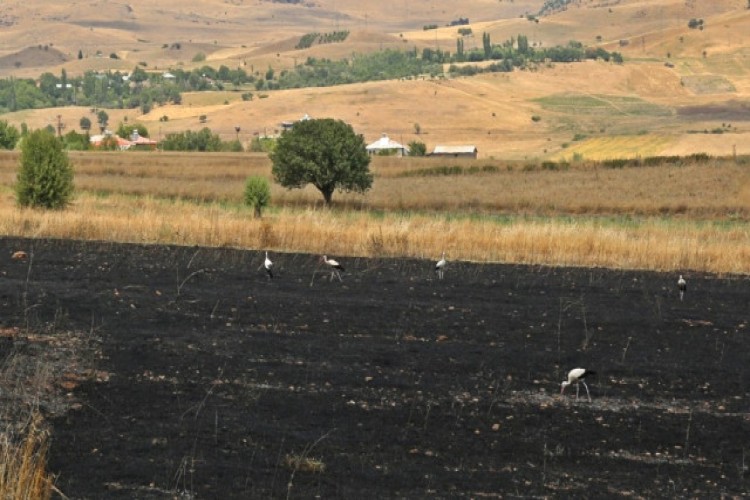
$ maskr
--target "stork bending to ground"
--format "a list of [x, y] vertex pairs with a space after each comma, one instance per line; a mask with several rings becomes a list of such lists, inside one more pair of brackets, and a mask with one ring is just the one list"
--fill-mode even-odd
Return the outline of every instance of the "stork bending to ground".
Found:
[[269, 279], [273, 279], [273, 263], [268, 256], [268, 252], [266, 250], [265, 254], [265, 258], [264, 263], [263, 265], [269, 277]]
[[346, 270], [337, 261], [332, 259], [328, 259], [324, 254], [321, 259], [323, 263], [327, 265], [331, 270], [331, 279], [332, 281], [334, 276], [338, 277], [339, 281], [343, 281], [341, 277], [340, 272]]
[[568, 374], [567, 379], [561, 383], [561, 394], [563, 394], [566, 387], [571, 384], [576, 384], [576, 400], [578, 400], [579, 394], [579, 384], [583, 384], [586, 390], [589, 401], [591, 403], [591, 398], [589, 390], [584, 380], [585, 377], [596, 374], [596, 372], [582, 368], [573, 368]]
[[440, 260], [436, 263], [435, 268], [435, 272], [437, 273], [438, 279], [443, 279], [444, 275], [444, 269], [447, 263], [446, 259], [445, 258], [445, 252], [442, 252], [442, 256]]
[[684, 295], [687, 289], [687, 285], [686, 280], [682, 277], [684, 276], [680, 275], [677, 283], [679, 291], [680, 299], [682, 301], [684, 297]]

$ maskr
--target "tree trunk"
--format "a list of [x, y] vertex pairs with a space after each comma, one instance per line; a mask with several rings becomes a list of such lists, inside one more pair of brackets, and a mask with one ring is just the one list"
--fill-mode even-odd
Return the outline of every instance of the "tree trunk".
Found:
[[321, 191], [324, 197], [325, 203], [327, 207], [330, 207], [332, 203], [332, 197], [334, 190], [335, 189], [328, 187], [324, 187], [326, 188], [321, 189]]

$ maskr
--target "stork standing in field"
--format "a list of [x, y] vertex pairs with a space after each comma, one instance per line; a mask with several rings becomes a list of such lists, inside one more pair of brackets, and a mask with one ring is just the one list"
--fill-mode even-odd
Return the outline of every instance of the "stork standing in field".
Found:
[[331, 281], [334, 276], [338, 277], [339, 281], [343, 282], [341, 277], [340, 272], [346, 270], [336, 260], [332, 259], [328, 259], [324, 254], [321, 259], [324, 264], [328, 266], [331, 270]]
[[273, 279], [273, 263], [268, 256], [268, 252], [266, 250], [265, 254], [265, 258], [264, 263], [263, 265], [269, 277], [269, 279]]
[[579, 394], [579, 384], [583, 384], [586, 390], [589, 401], [591, 403], [591, 398], [589, 390], [584, 380], [585, 377], [596, 374], [596, 372], [582, 368], [573, 368], [568, 374], [567, 379], [561, 383], [561, 395], [563, 394], [566, 387], [571, 384], [576, 384], [576, 400], [578, 400]]
[[443, 279], [444, 275], [444, 269], [447, 263], [446, 259], [445, 258], [445, 253], [443, 250], [441, 259], [436, 263], [435, 268], [435, 272], [437, 273], [438, 279]]
[[684, 295], [686, 291], [687, 287], [687, 285], [686, 280], [682, 277], [684, 276], [680, 275], [677, 283], [678, 285], [680, 300], [683, 301]]

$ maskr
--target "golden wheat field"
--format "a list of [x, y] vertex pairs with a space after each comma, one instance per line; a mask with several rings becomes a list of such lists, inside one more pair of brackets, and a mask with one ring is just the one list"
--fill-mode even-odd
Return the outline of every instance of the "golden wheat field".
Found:
[[[515, 162], [447, 162], [434, 159], [375, 158], [372, 164], [375, 182], [366, 196], [336, 193], [332, 210], [323, 207], [321, 196], [312, 189], [289, 191], [273, 184], [272, 203], [260, 220], [241, 202], [245, 178], [249, 175], [271, 176], [269, 159], [261, 154], [98, 153], [70, 155], [76, 167], [77, 197], [66, 211], [46, 212], [16, 208], [12, 189], [18, 155], [8, 152], [1, 157], [0, 231], [8, 235], [235, 247], [357, 256], [406, 256], [431, 259], [445, 251], [455, 260], [671, 270], [688, 269], [736, 273], [750, 273], [750, 231], [746, 223], [750, 210], [750, 172], [742, 162], [721, 159], [648, 167], [606, 168], [596, 163], [544, 165]], [[445, 167], [461, 169], [455, 175], [436, 175]]]

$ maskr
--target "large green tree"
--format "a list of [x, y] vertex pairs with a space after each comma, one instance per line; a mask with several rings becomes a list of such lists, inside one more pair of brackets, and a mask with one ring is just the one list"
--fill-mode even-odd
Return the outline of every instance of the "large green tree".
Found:
[[48, 131], [41, 129], [33, 132], [24, 138], [21, 144], [20, 164], [15, 187], [18, 205], [28, 207], [51, 209], [62, 209], [68, 204], [73, 194], [73, 168], [60, 140]]
[[355, 133], [350, 125], [340, 120], [328, 119], [313, 119], [296, 122], [291, 130], [285, 131], [278, 140], [275, 150], [271, 154], [273, 179], [286, 188], [302, 188], [308, 184], [315, 186], [322, 194], [327, 205], [331, 204], [333, 194], [336, 189], [361, 193], [366, 192], [372, 185], [373, 177], [369, 170], [370, 158], [366, 150], [363, 136]]

